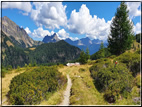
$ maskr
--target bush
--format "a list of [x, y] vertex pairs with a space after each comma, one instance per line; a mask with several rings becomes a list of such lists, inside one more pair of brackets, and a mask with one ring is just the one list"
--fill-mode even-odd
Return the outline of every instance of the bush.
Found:
[[[107, 68], [102, 68], [102, 69], [97, 68], [96, 69], [97, 65], [93, 67], [90, 68], [91, 75], [94, 79], [94, 83], [96, 87], [100, 92], [104, 92], [105, 93], [104, 95], [105, 99], [109, 102], [115, 102], [115, 101], [119, 95], [120, 94], [124, 95], [125, 92], [125, 96], [128, 91], [128, 93], [131, 92], [133, 80], [133, 76], [132, 75], [124, 64], [120, 64], [115, 67], [114, 66], [110, 66]], [[101, 68], [101, 66], [99, 67]]]
[[132, 72], [133, 76], [134, 76], [138, 75], [136, 74], [140, 72], [140, 54], [134, 53], [126, 53], [122, 54], [118, 57], [114, 59], [114, 63], [116, 60], [127, 65], [127, 68]]
[[116, 56], [117, 55], [112, 55], [108, 58], [114, 59]]
[[62, 75], [61, 74], [57, 69], [52, 67], [48, 67], [40, 66], [39, 68], [35, 68], [35, 69], [31, 71], [25, 72], [13, 78], [10, 84], [9, 89], [10, 87], [9, 96], [11, 104], [16, 105], [28, 105], [39, 104], [43, 99], [47, 99], [51, 93], [51, 96], [56, 90], [60, 88], [66, 83], [67, 79]]
[[80, 68], [79, 71], [80, 72], [84, 72], [87, 71], [83, 68]]
[[59, 68], [63, 68], [65, 66], [63, 64], [59, 64], [58, 66]]
[[137, 54], [141, 54], [140, 48], [139, 47], [135, 53]]
[[141, 79], [140, 75], [140, 74], [136, 76], [134, 82], [135, 80], [135, 84], [139, 89], [141, 85], [140, 77]]

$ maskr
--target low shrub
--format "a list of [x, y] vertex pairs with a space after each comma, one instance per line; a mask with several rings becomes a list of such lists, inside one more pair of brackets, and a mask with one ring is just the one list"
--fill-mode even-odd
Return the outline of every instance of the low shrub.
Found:
[[118, 57], [114, 59], [114, 62], [117, 61], [121, 63], [123, 63], [127, 65], [127, 67], [130, 71], [130, 73], [131, 71], [134, 77], [138, 74], [137, 73], [141, 72], [140, 71], [140, 54], [134, 53], [126, 53], [122, 54]]
[[141, 79], [141, 75], [139, 73], [135, 78], [134, 83], [135, 81], [135, 84], [139, 89], [141, 85], [140, 77]]
[[96, 87], [100, 92], [104, 92], [104, 98], [109, 102], [115, 102], [115, 101], [118, 97], [121, 94], [126, 96], [124, 97], [127, 97], [127, 93], [130, 93], [133, 85], [133, 77], [132, 75], [127, 68], [126, 65], [120, 63], [120, 64], [114, 67], [113, 65], [109, 66], [106, 68], [101, 68], [101, 65], [100, 68], [102, 69], [97, 68], [97, 65], [94, 66], [90, 68], [91, 76], [93, 77], [94, 81], [94, 83]]
[[80, 72], [84, 72], [87, 71], [83, 68], [80, 68], [79, 71]]
[[59, 64], [58, 66], [59, 68], [63, 68], [65, 66], [63, 64]]
[[67, 81], [66, 77], [63, 76], [56, 68], [52, 67], [47, 67], [41, 66], [31, 71], [25, 72], [17, 76], [12, 79], [9, 88], [10, 88], [9, 95], [10, 101], [12, 105], [29, 105], [38, 104], [44, 99], [48, 99], [49, 95], [52, 95], [55, 91], [63, 86]]
[[116, 55], [111, 55], [109, 58], [113, 59], [116, 58]]

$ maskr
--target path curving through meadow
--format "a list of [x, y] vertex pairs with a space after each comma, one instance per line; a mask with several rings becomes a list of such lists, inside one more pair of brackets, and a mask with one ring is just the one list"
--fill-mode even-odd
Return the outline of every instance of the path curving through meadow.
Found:
[[70, 93], [72, 84], [71, 80], [69, 76], [69, 74], [67, 74], [67, 79], [68, 79], [66, 91], [65, 89], [64, 94], [64, 99], [60, 105], [69, 105], [70, 103], [69, 99], [70, 97]]

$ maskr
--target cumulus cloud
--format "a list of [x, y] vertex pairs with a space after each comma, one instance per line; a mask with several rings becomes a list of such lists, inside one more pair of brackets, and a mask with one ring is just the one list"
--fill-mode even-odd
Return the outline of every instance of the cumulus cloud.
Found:
[[79, 40], [79, 38], [78, 37], [74, 37], [73, 39], [73, 37], [69, 37], [72, 41]]
[[26, 34], [31, 34], [31, 32], [29, 28], [27, 27], [26, 26], [25, 31], [28, 33]]
[[76, 37], [70, 37], [69, 33], [66, 32], [65, 29], [60, 29], [62, 30], [59, 30], [57, 34], [58, 34], [59, 39], [64, 40], [68, 38], [69, 38], [74, 41], [79, 39]]
[[51, 33], [47, 30], [45, 30], [41, 27], [40, 27], [36, 29], [32, 32], [30, 30], [27, 26], [25, 29], [25, 30], [27, 33], [28, 34], [33, 37], [36, 38], [44, 38], [46, 35], [51, 36]]
[[136, 34], [141, 33], [141, 25], [142, 24], [138, 23], [134, 26], [134, 31]]
[[62, 29], [58, 31], [58, 34], [60, 39], [64, 39], [69, 38], [69, 33], [68, 33], [63, 29]]
[[133, 18], [137, 16], [141, 16], [141, 12], [140, 8], [141, 2], [126, 2], [129, 12], [130, 18]]
[[68, 22], [68, 28], [71, 32], [79, 34], [86, 34], [86, 36], [91, 38], [94, 39], [98, 38], [99, 39], [107, 39], [107, 35], [108, 37], [110, 27], [111, 21], [106, 22], [104, 18], [100, 19], [102, 18], [98, 18], [95, 14], [94, 16], [90, 15], [90, 11], [89, 10], [86, 6], [86, 5], [83, 4], [79, 10], [79, 12], [76, 12], [76, 10], [73, 10], [71, 14], [71, 16]]
[[67, 17], [65, 12], [66, 8], [66, 4], [64, 7], [62, 4], [62, 2], [33, 2], [33, 6], [35, 6], [35, 9], [32, 9], [31, 13], [31, 17], [35, 22], [37, 26], [45, 26], [47, 28], [51, 29], [58, 28], [59, 30], [60, 26], [65, 26], [67, 23]]
[[6, 9], [9, 8], [13, 9], [14, 8], [21, 10], [22, 10], [26, 13], [29, 13], [31, 11], [32, 7], [31, 3], [29, 2], [2, 2], [2, 8]]

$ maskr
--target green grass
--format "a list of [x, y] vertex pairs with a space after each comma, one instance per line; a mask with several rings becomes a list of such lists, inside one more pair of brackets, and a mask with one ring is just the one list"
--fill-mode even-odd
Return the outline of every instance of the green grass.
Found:
[[62, 102], [63, 98], [63, 93], [67, 85], [66, 83], [64, 87], [63, 87], [59, 90], [51, 95], [48, 100], [45, 100], [40, 103], [40, 105], [58, 105]]
[[[97, 89], [95, 87], [93, 83], [93, 79], [90, 76], [90, 74], [89, 69], [90, 65], [82, 65], [80, 66], [64, 67], [64, 68], [60, 70], [60, 71], [65, 74], [63, 75], [69, 74], [72, 81], [71, 95], [70, 98], [70, 105], [105, 105], [109, 104], [103, 99], [103, 94], [99, 93]], [[83, 71], [84, 72], [79, 72], [79, 69], [82, 69]]]

